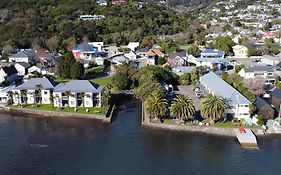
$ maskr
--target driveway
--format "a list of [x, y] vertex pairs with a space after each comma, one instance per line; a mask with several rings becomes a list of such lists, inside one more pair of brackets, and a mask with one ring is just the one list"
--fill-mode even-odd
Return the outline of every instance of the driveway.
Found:
[[196, 111], [199, 111], [200, 109], [200, 99], [196, 97], [196, 95], [194, 91], [193, 92], [194, 86], [192, 85], [185, 85], [183, 86], [178, 86], [179, 91], [176, 92], [179, 94], [186, 95], [190, 97], [192, 100], [195, 107]]

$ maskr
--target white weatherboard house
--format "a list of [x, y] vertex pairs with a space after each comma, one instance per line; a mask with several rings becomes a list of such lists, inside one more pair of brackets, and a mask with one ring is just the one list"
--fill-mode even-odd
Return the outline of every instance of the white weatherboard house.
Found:
[[242, 77], [246, 79], [253, 78], [261, 77], [262, 78], [269, 78], [274, 76], [274, 71], [272, 67], [270, 66], [254, 66], [250, 67], [246, 67], [240, 70], [238, 74]]
[[239, 119], [243, 118], [245, 119], [250, 117], [249, 110], [249, 106], [251, 103], [250, 101], [234, 88], [226, 82], [213, 72], [209, 72], [209, 73], [205, 75], [200, 78], [200, 82], [205, 88], [209, 93], [215, 94], [221, 97], [226, 100], [230, 108], [225, 111], [225, 115], [230, 115], [234, 117]]
[[[56, 86], [59, 86], [59, 83], [47, 78], [31, 78], [22, 84], [14, 88], [12, 91], [14, 93], [13, 100], [15, 104], [21, 104], [25, 102], [25, 99], [27, 104], [33, 104], [38, 103], [47, 104], [51, 104], [51, 96], [52, 92]], [[26, 94], [23, 94], [23, 91], [26, 91]]]
[[30, 67], [32, 66], [28, 63], [24, 62], [19, 62], [21, 63], [17, 63], [14, 65], [17, 71], [18, 71], [18, 75], [21, 76], [23, 76], [27, 74], [29, 66]]
[[25, 50], [21, 51], [17, 52], [19, 53], [14, 54], [9, 57], [9, 62], [26, 62], [26, 63], [34, 61], [35, 57], [35, 52], [31, 50]]
[[93, 107], [97, 106], [100, 107], [101, 105], [101, 98], [103, 94], [103, 86], [100, 86], [87, 80], [73, 80], [71, 81], [59, 86], [59, 87], [55, 88], [53, 95], [54, 99], [54, 107], [62, 107], [66, 106], [73, 107]]
[[235, 57], [242, 58], [247, 58], [248, 56], [247, 57], [248, 52], [248, 48], [244, 46], [240, 45], [236, 45], [232, 47], [234, 54]]

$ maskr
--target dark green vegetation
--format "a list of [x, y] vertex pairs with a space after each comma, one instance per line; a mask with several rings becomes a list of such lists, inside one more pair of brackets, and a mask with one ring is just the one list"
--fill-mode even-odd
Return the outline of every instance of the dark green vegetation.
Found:
[[84, 70], [85, 72], [83, 65], [81, 63], [77, 62], [76, 61], [72, 54], [72, 53], [69, 52], [59, 59], [58, 64], [58, 68], [59, 76], [62, 78], [66, 78], [77, 79], [81, 78], [84, 74]]
[[[65, 50], [68, 46], [73, 47], [73, 42], [81, 42], [83, 37], [87, 36], [90, 41], [103, 41], [106, 43], [125, 44], [129, 41], [141, 41], [146, 36], [154, 36], [162, 34], [175, 34], [184, 31], [186, 31], [191, 21], [189, 17], [183, 14], [178, 14], [170, 10], [155, 4], [148, 4], [139, 9], [136, 2], [132, 1], [126, 5], [118, 6], [114, 5], [110, 5], [106, 7], [98, 6], [93, 0], [82, 0], [78, 1], [72, 0], [67, 1], [63, 0], [59, 1], [51, 0], [2, 0], [0, 7], [1, 21], [0, 30], [1, 34], [0, 39], [0, 47], [4, 47], [9, 45], [21, 48], [30, 48], [32, 42], [35, 38], [50, 49], [54, 51]], [[82, 21], [78, 19], [80, 15], [86, 14], [96, 15], [104, 15], [105, 19], [94, 21]]]

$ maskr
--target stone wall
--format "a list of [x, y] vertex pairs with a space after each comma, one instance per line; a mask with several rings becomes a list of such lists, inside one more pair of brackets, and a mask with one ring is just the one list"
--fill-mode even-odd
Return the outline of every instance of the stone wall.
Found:
[[18, 114], [26, 114], [38, 116], [38, 115], [42, 117], [54, 117], [79, 118], [84, 118], [101, 120], [106, 123], [110, 123], [111, 121], [111, 116], [109, 117], [105, 117], [105, 115], [91, 114], [72, 113], [70, 112], [52, 111], [40, 110], [34, 109], [16, 108], [6, 108], [5, 112], [6, 111], [7, 111], [11, 113]]

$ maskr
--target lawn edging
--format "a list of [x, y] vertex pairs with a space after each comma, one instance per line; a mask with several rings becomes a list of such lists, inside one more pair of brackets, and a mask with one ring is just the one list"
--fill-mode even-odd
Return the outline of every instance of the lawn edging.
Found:
[[107, 117], [105, 116], [107, 115], [93, 114], [88, 114], [69, 112], [57, 111], [53, 111], [37, 109], [18, 108], [16, 107], [6, 107], [4, 110], [10, 113], [17, 114], [26, 114], [34, 116], [39, 115], [39, 117], [57, 117], [76, 118], [83, 118], [100, 120], [104, 122], [105, 123], [110, 123], [111, 121], [111, 116]]

